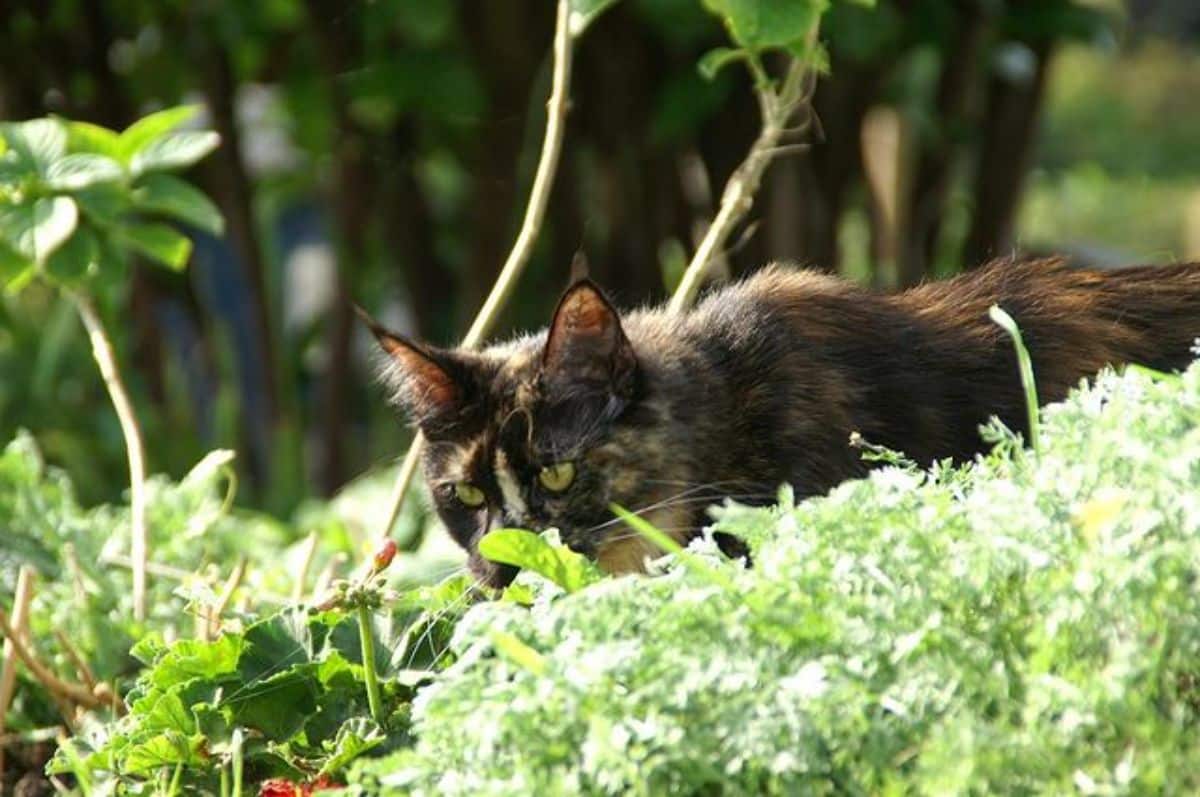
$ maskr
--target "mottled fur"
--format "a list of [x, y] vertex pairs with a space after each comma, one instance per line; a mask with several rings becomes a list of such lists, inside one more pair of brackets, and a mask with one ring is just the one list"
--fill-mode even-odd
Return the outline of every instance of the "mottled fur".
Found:
[[[1015, 429], [1025, 429], [1024, 400], [1011, 341], [986, 315], [989, 305], [999, 303], [1019, 322], [1032, 357], [1041, 400], [1054, 401], [1104, 365], [1134, 362], [1165, 370], [1185, 367], [1200, 329], [1200, 264], [1100, 272], [1070, 269], [1056, 261], [1005, 262], [898, 294], [885, 296], [816, 272], [773, 267], [709, 295], [690, 312], [676, 316], [659, 307], [618, 316], [597, 288], [583, 281], [566, 292], [549, 330], [477, 353], [431, 349], [374, 327], [393, 363], [390, 371], [397, 399], [430, 440], [422, 465], [441, 517], [456, 540], [470, 552], [470, 567], [487, 584], [504, 584], [515, 571], [483, 560], [474, 549], [479, 536], [496, 527], [560, 528], [564, 541], [616, 572], [639, 569], [653, 548], [611, 519], [610, 502], [635, 510], [681, 541], [702, 527], [705, 506], [725, 496], [755, 503], [770, 500], [781, 483], [791, 483], [800, 496], [823, 492], [846, 478], [863, 475], [867, 466], [848, 442], [852, 431], [924, 463], [943, 457], [968, 458], [983, 447], [977, 429], [993, 414]], [[578, 469], [575, 483], [560, 496], [539, 487], [536, 476], [541, 466], [572, 460]], [[486, 506], [471, 510], [455, 498], [453, 484], [464, 478], [486, 493]]]

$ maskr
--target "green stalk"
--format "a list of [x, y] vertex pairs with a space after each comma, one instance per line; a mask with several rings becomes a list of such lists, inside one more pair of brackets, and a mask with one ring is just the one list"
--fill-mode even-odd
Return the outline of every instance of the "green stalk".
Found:
[[369, 706], [372, 717], [376, 723], [382, 727], [384, 722], [379, 682], [377, 677], [373, 634], [370, 610], [367, 606], [359, 605], [357, 609], [357, 616], [359, 628], [365, 679]]
[[232, 735], [232, 759], [231, 763], [233, 771], [233, 776], [232, 797], [241, 797], [242, 793], [243, 767], [242, 731], [240, 727], [235, 729]]
[[1028, 420], [1030, 446], [1036, 454], [1039, 450], [1040, 445], [1039, 414], [1039, 403], [1031, 359], [1018, 326], [1013, 318], [996, 304], [989, 309], [989, 317], [1010, 335], [1013, 340], [1018, 360], [1020, 375], [1025, 395]]

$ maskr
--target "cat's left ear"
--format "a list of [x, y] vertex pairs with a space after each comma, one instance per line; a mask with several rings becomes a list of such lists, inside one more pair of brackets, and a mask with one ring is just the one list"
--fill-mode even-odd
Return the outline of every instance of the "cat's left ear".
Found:
[[589, 280], [583, 279], [573, 284], [565, 293], [560, 301], [549, 329], [542, 359], [543, 377], [553, 386], [605, 387], [615, 395], [627, 397], [632, 393], [637, 362], [633, 349], [621, 326], [619, 314], [597, 286]]

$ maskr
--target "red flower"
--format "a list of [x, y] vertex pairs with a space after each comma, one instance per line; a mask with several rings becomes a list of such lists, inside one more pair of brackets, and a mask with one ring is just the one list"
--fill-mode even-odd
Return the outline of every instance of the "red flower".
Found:
[[324, 775], [311, 782], [301, 784], [297, 784], [285, 779], [273, 779], [266, 781], [260, 786], [259, 797], [310, 797], [314, 792], [341, 789], [343, 785], [332, 781]]

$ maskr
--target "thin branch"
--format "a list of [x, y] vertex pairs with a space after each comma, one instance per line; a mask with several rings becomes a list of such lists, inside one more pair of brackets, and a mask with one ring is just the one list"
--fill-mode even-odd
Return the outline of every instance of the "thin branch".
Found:
[[60, 678], [34, 657], [26, 647], [9, 621], [9, 614], [0, 608], [0, 633], [8, 639], [12, 644], [17, 656], [39, 682], [55, 695], [91, 709], [99, 709], [110, 705], [111, 701], [108, 696], [102, 693], [105, 688], [104, 684], [98, 685], [97, 694], [78, 684], [65, 681]]
[[[575, 34], [570, 30], [570, 0], [558, 0], [553, 52], [554, 63], [551, 95], [547, 104], [547, 124], [541, 152], [523, 222], [515, 242], [492, 289], [462, 342], [463, 348], [475, 348], [484, 340], [493, 327], [500, 311], [508, 300], [531, 254], [541, 228], [561, 152], [566, 120]], [[382, 530], [384, 536], [389, 535], [396, 521], [418, 463], [424, 438], [418, 433], [404, 459], [390, 499], [390, 509]]]
[[140, 430], [133, 407], [120, 375], [110, 339], [96, 310], [90, 299], [82, 294], [74, 294], [76, 307], [89, 335], [94, 357], [119, 420], [125, 442], [129, 466], [131, 507], [131, 553], [133, 580], [133, 605], [135, 620], [142, 621], [146, 618], [147, 560], [148, 556], [144, 484], [145, 480], [144, 449]]
[[[789, 122], [800, 107], [806, 104], [810, 93], [810, 65], [806, 59], [792, 58], [781, 87], [776, 91], [755, 58], [748, 59], [762, 116], [762, 128], [746, 157], [729, 178], [725, 186], [717, 214], [698, 247], [669, 305], [670, 311], [679, 314], [691, 305], [710, 272], [710, 265], [723, 249], [734, 228], [749, 213], [767, 167], [780, 154], [787, 151], [790, 147], [780, 145], [780, 140], [788, 131]], [[809, 38], [813, 43], [818, 29], [814, 26]]]
[[[3, 647], [3, 664], [0, 670], [0, 736], [5, 732], [7, 711], [14, 692], [17, 661], [16, 647], [19, 641], [15, 638], [5, 641]], [[23, 633], [27, 627], [27, 615], [33, 595], [36, 573], [31, 566], [24, 565], [19, 568], [13, 606], [15, 633]], [[4, 746], [0, 744], [0, 780], [4, 771]]]

